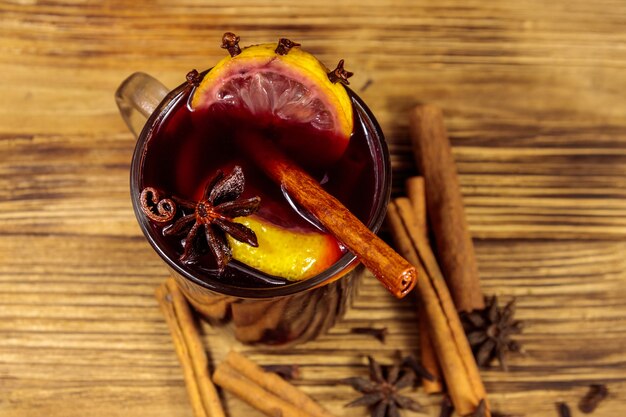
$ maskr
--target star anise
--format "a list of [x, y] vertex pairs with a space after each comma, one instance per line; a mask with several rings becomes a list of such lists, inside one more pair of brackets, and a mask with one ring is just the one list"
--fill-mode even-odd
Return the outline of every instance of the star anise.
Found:
[[424, 379], [431, 381], [435, 381], [438, 379], [433, 375], [418, 361], [414, 355], [410, 354], [400, 359], [403, 361], [401, 362], [403, 367], [408, 367], [417, 376], [415, 377], [419, 377], [419, 380]]
[[[194, 263], [202, 252], [204, 240], [216, 260], [218, 273], [222, 273], [233, 256], [226, 237], [227, 233], [235, 239], [255, 247], [259, 246], [254, 231], [242, 224], [232, 221], [237, 217], [247, 216], [257, 211], [260, 204], [260, 197], [254, 197], [242, 200], [238, 200], [244, 189], [245, 180], [241, 167], [235, 166], [231, 173], [226, 176], [220, 169], [206, 185], [202, 199], [198, 202], [189, 201], [175, 196], [171, 198], [176, 205], [182, 208], [184, 214], [170, 226], [163, 229], [163, 235], [168, 236], [186, 235], [182, 242], [183, 246], [183, 252], [179, 258], [181, 262]], [[142, 192], [142, 201], [141, 206], [145, 214], [148, 215], [149, 205], [144, 203], [143, 199], [147, 199], [149, 193]]]
[[401, 372], [401, 365], [397, 363], [389, 367], [384, 368], [374, 359], [368, 355], [370, 379], [359, 377], [346, 378], [340, 382], [350, 385], [356, 390], [364, 394], [363, 396], [345, 406], [347, 407], [366, 406], [370, 407], [372, 417], [400, 417], [399, 409], [407, 409], [415, 411], [420, 411], [421, 407], [419, 403], [408, 397], [398, 394], [403, 389], [412, 386], [415, 379], [415, 374], [411, 371], [405, 372]]
[[522, 348], [517, 342], [511, 339], [512, 335], [521, 333], [522, 327], [522, 321], [514, 320], [515, 308], [515, 300], [510, 301], [504, 308], [498, 307], [497, 296], [484, 299], [486, 304], [485, 309], [472, 311], [461, 315], [463, 326], [479, 366], [484, 367], [490, 365], [493, 360], [497, 358], [502, 370], [507, 370], [506, 356], [507, 352], [519, 352]]

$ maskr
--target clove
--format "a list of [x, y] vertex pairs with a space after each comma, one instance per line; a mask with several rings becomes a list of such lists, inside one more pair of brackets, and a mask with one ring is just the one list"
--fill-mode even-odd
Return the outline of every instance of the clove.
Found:
[[597, 408], [598, 404], [608, 396], [608, 389], [606, 385], [600, 384], [593, 384], [589, 386], [589, 390], [585, 396], [579, 401], [578, 407], [580, 411], [586, 414], [590, 414]]
[[222, 44], [220, 48], [227, 49], [231, 57], [237, 56], [241, 53], [241, 49], [238, 44], [240, 40], [240, 37], [231, 32], [225, 32], [222, 38]]
[[201, 79], [201, 77], [196, 69], [193, 69], [186, 74], [186, 78], [188, 85], [194, 87], [198, 87], [200, 83]]
[[559, 417], [571, 417], [571, 413], [570, 408], [565, 402], [559, 402], [557, 403], [556, 404], [557, 410], [559, 414]]
[[382, 343], [385, 343], [386, 336], [388, 333], [387, 327], [381, 328], [359, 327], [354, 327], [356, 328], [351, 328], [350, 332], [354, 334], [361, 334], [368, 335], [372, 336], [378, 340]]
[[262, 367], [266, 372], [270, 372], [275, 373], [282, 377], [284, 379], [288, 381], [300, 378], [300, 371], [298, 365], [263, 365]]
[[334, 84], [339, 82], [345, 85], [349, 85], [348, 78], [353, 77], [354, 73], [344, 70], [344, 59], [341, 59], [335, 69], [328, 73], [328, 77], [330, 81]]
[[301, 46], [301, 44], [292, 41], [286, 38], [280, 38], [277, 46], [275, 52], [280, 55], [287, 55], [292, 48], [295, 47]]

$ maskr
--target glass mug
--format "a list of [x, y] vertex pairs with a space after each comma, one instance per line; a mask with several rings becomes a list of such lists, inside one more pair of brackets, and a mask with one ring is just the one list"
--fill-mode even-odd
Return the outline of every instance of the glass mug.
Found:
[[[161, 247], [154, 230], [139, 206], [138, 202], [141, 191], [143, 158], [153, 129], [187, 88], [187, 82], [171, 91], [153, 77], [143, 73], [134, 73], [122, 82], [115, 95], [116, 101], [122, 117], [137, 139], [131, 165], [130, 180], [131, 196], [136, 217], [143, 233], [152, 247], [163, 260], [183, 293], [195, 310], [211, 325], [230, 330], [241, 343], [285, 347], [311, 340], [327, 332], [346, 311], [356, 293], [359, 281], [365, 270], [352, 253], [347, 252], [332, 266], [314, 277], [278, 286], [247, 288], [208, 274], [200, 276], [172, 257]], [[390, 195], [391, 174], [389, 154], [382, 131], [371, 112], [356, 94], [347, 89], [356, 116], [360, 117], [370, 149], [374, 157], [375, 177], [375, 191], [372, 197], [372, 208], [367, 226], [374, 232], [378, 231], [384, 219]]]

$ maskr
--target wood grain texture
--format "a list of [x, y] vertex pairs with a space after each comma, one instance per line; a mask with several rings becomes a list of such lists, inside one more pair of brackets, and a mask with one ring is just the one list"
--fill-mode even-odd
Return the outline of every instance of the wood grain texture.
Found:
[[[495, 409], [530, 416], [554, 416], [557, 399], [573, 406], [591, 382], [607, 381], [611, 394], [593, 415], [619, 417], [626, 407], [626, 183], [626, 3], [616, 0], [547, 2], [536, 0], [488, 2], [476, 0], [303, 2], [255, 1], [210, 2], [195, 0], [157, 2], [0, 0], [0, 318], [0, 413], [3, 417], [48, 416], [190, 416], [183, 380], [166, 327], [152, 294], [167, 272], [145, 242], [134, 219], [128, 193], [128, 173], [134, 140], [117, 114], [112, 94], [123, 78], [135, 70], [147, 71], [172, 87], [183, 81], [188, 69], [209, 67], [225, 54], [218, 44], [224, 30], [240, 33], [243, 44], [269, 41], [285, 36], [297, 40], [331, 66], [344, 57], [347, 69], [356, 72], [350, 83], [376, 114], [388, 139], [395, 175], [395, 193], [399, 193], [406, 177], [415, 173], [408, 134], [408, 112], [417, 102], [434, 103], [444, 110], [458, 168], [470, 229], [474, 236], [484, 292], [518, 299], [518, 315], [528, 323], [521, 339], [527, 355], [511, 357], [511, 372], [486, 371], [483, 375]], [[298, 363], [302, 368], [302, 388], [339, 416], [366, 416], [365, 410], [342, 408], [358, 395], [348, 387], [332, 385], [333, 380], [366, 372], [366, 353], [387, 362], [397, 350], [417, 350], [418, 336], [413, 300], [395, 301], [370, 276], [345, 320], [326, 336], [284, 354], [244, 347], [248, 355], [261, 363]], [[220, 361], [235, 343], [205, 325], [205, 343], [214, 361]], [[387, 326], [390, 333], [386, 344], [349, 332], [351, 326]], [[258, 416], [237, 399], [225, 395], [229, 416]], [[435, 416], [440, 397], [411, 393]]]

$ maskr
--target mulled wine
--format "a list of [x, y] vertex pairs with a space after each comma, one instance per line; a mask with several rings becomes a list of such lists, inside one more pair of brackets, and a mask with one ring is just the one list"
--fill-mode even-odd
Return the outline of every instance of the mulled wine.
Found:
[[[245, 187], [241, 199], [259, 196], [261, 200], [259, 210], [254, 214], [255, 222], [278, 232], [268, 233], [266, 237], [294, 246], [290, 250], [264, 254], [264, 262], [270, 266], [265, 272], [249, 259], [231, 261], [221, 275], [216, 273], [215, 259], [205, 247], [202, 254], [192, 263], [180, 263], [181, 267], [203, 280], [219, 280], [237, 287], [251, 288], [289, 284], [291, 278], [270, 273], [281, 269], [289, 259], [271, 259], [272, 256], [284, 258], [307, 242], [315, 242], [317, 249], [306, 256], [324, 258], [307, 261], [330, 266], [346, 254], [346, 249], [309, 214], [301, 208], [249, 158], [245, 143], [235, 138], [250, 132], [259, 133], [270, 140], [290, 158], [303, 168], [364, 223], [368, 224], [375, 215], [377, 202], [374, 197], [380, 184], [383, 167], [381, 145], [372, 132], [371, 123], [357, 99], [349, 92], [353, 103], [354, 127], [347, 145], [306, 123], [276, 123], [272, 115], [253, 116], [248, 113], [218, 106], [191, 109], [190, 100], [194, 89], [190, 87], [181, 90], [172, 98], [167, 108], [156, 118], [147, 135], [140, 163], [140, 188], [153, 187], [166, 196], [174, 196], [199, 202], [210, 178], [219, 170], [227, 173], [240, 165], [245, 176]], [[150, 222], [156, 242], [168, 258], [177, 261], [183, 249], [180, 236], [164, 236], [164, 225]], [[264, 233], [257, 231], [262, 246]], [[272, 263], [281, 265], [279, 269], [272, 269]]]

